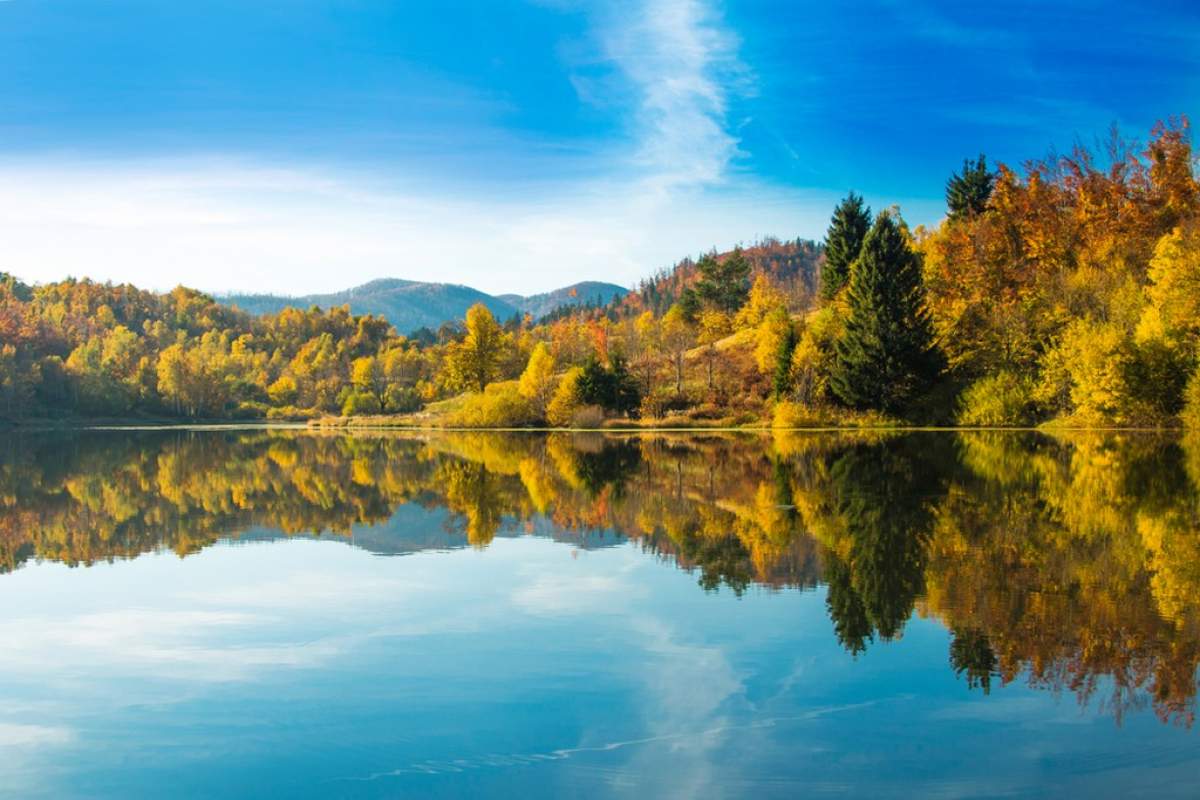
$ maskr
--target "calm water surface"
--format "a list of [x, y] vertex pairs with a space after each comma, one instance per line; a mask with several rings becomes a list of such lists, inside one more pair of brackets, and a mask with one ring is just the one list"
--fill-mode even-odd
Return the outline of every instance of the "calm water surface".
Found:
[[1200, 739], [1194, 720], [1200, 633], [1200, 441], [1143, 436], [918, 433], [903, 435], [647, 436], [454, 434], [341, 437], [275, 431], [4, 435], [0, 453], [0, 794], [16, 797], [431, 797], [1158, 796], [1197, 797]]

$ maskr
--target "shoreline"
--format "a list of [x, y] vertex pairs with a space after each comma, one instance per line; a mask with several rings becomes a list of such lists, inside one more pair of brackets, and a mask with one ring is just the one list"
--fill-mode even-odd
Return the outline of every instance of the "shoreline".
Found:
[[1035, 426], [939, 426], [935, 425], [821, 426], [781, 427], [769, 425], [715, 426], [623, 425], [577, 428], [542, 426], [508, 427], [475, 427], [402, 424], [321, 424], [315, 421], [246, 421], [224, 420], [173, 422], [158, 420], [49, 421], [40, 420], [31, 422], [0, 422], [0, 432], [90, 431], [233, 430], [298, 430], [329, 433], [338, 432], [350, 435], [359, 432], [409, 431], [414, 432], [569, 433], [734, 433], [757, 434], [778, 432], [803, 433], [898, 432], [1026, 432], [1050, 434], [1064, 432], [1183, 434], [1189, 429], [1183, 427], [1101, 427], [1049, 425]]

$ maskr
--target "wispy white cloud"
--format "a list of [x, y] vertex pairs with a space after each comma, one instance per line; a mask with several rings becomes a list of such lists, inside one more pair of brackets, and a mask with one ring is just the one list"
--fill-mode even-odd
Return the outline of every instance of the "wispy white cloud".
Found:
[[38, 747], [50, 745], [61, 745], [69, 743], [75, 739], [74, 732], [69, 728], [58, 726], [48, 726], [33, 724], [10, 723], [0, 722], [0, 747], [6, 748], [29, 747]]
[[612, 17], [601, 33], [604, 52], [633, 84], [638, 101], [636, 163], [645, 171], [644, 182], [659, 191], [722, 182], [730, 163], [738, 154], [738, 139], [731, 131], [729, 116], [731, 102], [736, 96], [753, 92], [751, 72], [738, 57], [739, 41], [713, 6], [701, 0], [646, 0], [631, 13]]

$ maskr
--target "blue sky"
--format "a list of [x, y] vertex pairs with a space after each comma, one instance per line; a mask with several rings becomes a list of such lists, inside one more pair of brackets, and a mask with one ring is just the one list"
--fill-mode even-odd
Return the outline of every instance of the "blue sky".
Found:
[[822, 3], [690, 0], [422, 2], [267, 0], [0, 0], [0, 268], [39, 282], [74, 274], [165, 288], [180, 282], [205, 288], [290, 292], [336, 289], [384, 275], [463, 282], [491, 291], [539, 291], [586, 277], [628, 284], [679, 257], [768, 235], [821, 237], [832, 204], [851, 187], [864, 193], [876, 208], [898, 202], [911, 222], [937, 221], [944, 179], [965, 157], [981, 152], [1010, 164], [1103, 136], [1112, 123], [1139, 138], [1162, 116], [1196, 112], [1200, 93], [1200, 7], [1193, 3], [1022, 3], [898, 2]]

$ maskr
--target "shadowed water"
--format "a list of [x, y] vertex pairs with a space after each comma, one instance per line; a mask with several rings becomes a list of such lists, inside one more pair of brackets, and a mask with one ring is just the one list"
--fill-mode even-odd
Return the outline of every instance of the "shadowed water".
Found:
[[1200, 641], [1200, 441], [1152, 435], [968, 433], [605, 436], [467, 433], [330, 436], [297, 432], [231, 430], [9, 435], [0, 452], [0, 792], [22, 797], [775, 796], [1194, 795], [1200, 745], [1194, 721]]

